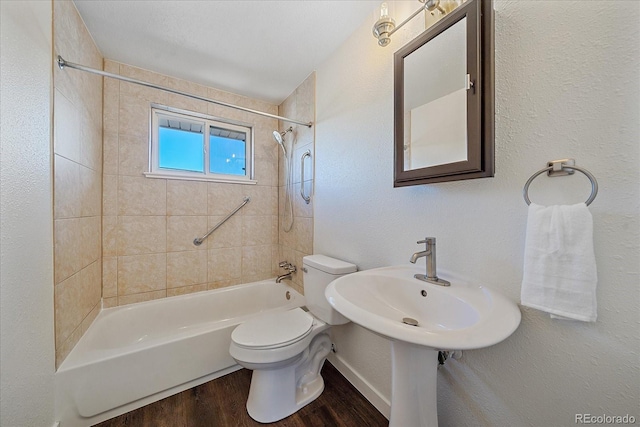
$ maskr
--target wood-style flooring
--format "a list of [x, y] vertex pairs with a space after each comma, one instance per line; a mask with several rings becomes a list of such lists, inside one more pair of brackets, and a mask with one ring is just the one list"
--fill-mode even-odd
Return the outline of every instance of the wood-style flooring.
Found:
[[[251, 371], [243, 369], [222, 377], [101, 423], [96, 426], [103, 427], [234, 427], [265, 426], [250, 418], [245, 409], [251, 378]], [[325, 390], [317, 399], [292, 415], [278, 422], [267, 425], [282, 427], [366, 427], [388, 426], [388, 420], [360, 394], [329, 362], [325, 362], [322, 372], [325, 383]]]

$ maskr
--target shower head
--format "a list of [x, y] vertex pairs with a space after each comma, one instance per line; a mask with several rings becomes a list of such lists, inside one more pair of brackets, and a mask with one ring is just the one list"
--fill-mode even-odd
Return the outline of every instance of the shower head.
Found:
[[293, 131], [293, 127], [289, 127], [286, 131], [282, 132], [277, 131], [277, 130], [273, 131], [273, 136], [276, 142], [280, 145], [282, 149], [284, 154], [286, 155], [286, 149], [284, 145], [284, 138], [286, 134]]

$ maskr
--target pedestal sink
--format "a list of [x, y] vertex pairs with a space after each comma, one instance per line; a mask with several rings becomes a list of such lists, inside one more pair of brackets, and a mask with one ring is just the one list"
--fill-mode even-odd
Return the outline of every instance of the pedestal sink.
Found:
[[397, 266], [362, 271], [339, 278], [329, 285], [325, 294], [330, 304], [341, 314], [365, 328], [390, 339], [392, 344], [392, 387], [390, 427], [437, 427], [437, 353], [441, 350], [467, 350], [488, 347], [504, 340], [514, 332], [520, 323], [521, 315], [517, 305], [500, 294], [481, 285], [469, 283], [454, 277], [445, 277], [452, 282], [450, 287], [444, 287], [421, 281], [412, 277], [423, 270], [413, 266]]

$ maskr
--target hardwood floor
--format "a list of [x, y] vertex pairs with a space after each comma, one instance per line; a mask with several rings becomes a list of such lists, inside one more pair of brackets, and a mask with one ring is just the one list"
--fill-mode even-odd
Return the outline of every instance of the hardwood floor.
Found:
[[[98, 424], [99, 427], [236, 427], [265, 426], [250, 418], [245, 409], [251, 377], [251, 371], [243, 369], [138, 409]], [[325, 383], [325, 390], [317, 399], [294, 414], [278, 422], [267, 425], [281, 427], [333, 427], [388, 426], [388, 420], [360, 394], [329, 362], [325, 362], [322, 372]]]

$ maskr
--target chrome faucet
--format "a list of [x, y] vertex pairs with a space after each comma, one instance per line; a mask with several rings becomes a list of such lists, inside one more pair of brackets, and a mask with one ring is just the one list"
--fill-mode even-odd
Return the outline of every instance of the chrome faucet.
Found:
[[423, 240], [416, 242], [419, 244], [426, 243], [426, 250], [424, 251], [414, 253], [410, 258], [410, 262], [415, 264], [418, 259], [422, 257], [426, 257], [426, 275], [420, 274], [414, 275], [414, 278], [427, 282], [443, 286], [450, 286], [450, 282], [438, 278], [436, 272], [436, 237], [428, 237]]
[[276, 278], [276, 283], [281, 283], [282, 280], [287, 279], [292, 279], [292, 274], [296, 272], [297, 270], [296, 266], [286, 261], [284, 261], [279, 263], [279, 266], [287, 271], [287, 273], [280, 275]]

